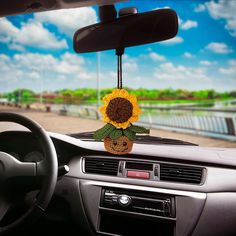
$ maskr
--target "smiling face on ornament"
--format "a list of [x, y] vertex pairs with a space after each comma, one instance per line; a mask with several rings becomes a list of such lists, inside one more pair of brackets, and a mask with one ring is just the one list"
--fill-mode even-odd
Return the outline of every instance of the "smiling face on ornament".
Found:
[[128, 153], [132, 150], [133, 143], [134, 142], [130, 140], [125, 136], [121, 136], [121, 137], [115, 140], [113, 140], [109, 138], [105, 138], [104, 143], [106, 150], [107, 150], [111, 153], [115, 154], [120, 155]]

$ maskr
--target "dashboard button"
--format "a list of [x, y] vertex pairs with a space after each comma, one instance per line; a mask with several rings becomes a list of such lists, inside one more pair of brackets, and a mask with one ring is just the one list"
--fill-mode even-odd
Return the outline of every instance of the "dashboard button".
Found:
[[149, 172], [139, 171], [127, 171], [127, 177], [132, 178], [146, 179], [150, 179], [150, 174]]
[[127, 206], [130, 205], [131, 201], [131, 197], [130, 197], [127, 195], [123, 194], [118, 197], [118, 201], [119, 205], [123, 206]]

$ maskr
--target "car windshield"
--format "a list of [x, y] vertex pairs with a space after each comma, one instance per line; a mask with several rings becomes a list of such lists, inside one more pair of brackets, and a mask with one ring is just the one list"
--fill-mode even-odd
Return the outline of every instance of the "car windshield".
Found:
[[[136, 95], [142, 112], [138, 124], [151, 129], [151, 135], [157, 137], [178, 139], [204, 146], [227, 147], [236, 147], [236, 6], [236, 1], [232, 0], [189, 1], [155, 1], [132, 1], [116, 3], [117, 10], [125, 7], [136, 6], [139, 13], [161, 8], [172, 8], [178, 13], [179, 29], [178, 34], [172, 39], [162, 42], [127, 48], [123, 57], [123, 86], [132, 94]], [[101, 115], [98, 111], [98, 107], [102, 105], [102, 97], [112, 91], [116, 86], [116, 58], [114, 50], [95, 53], [76, 54], [73, 49], [73, 35], [75, 31], [85, 26], [99, 22], [98, 7], [85, 7], [76, 9], [68, 9], [0, 18], [0, 111], [12, 111], [23, 114], [37, 121], [48, 131], [66, 134], [76, 134], [96, 130], [102, 126]], [[7, 123], [0, 126], [0, 131], [7, 129], [12, 129], [16, 126]], [[146, 138], [150, 143], [154, 140]]]

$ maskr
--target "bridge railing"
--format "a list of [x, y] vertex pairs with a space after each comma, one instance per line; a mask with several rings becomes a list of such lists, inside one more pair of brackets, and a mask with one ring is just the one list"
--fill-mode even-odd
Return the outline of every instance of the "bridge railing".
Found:
[[[234, 113], [225, 113], [225, 111], [220, 112], [220, 110], [217, 110], [217, 115], [213, 115], [216, 113], [211, 113], [210, 109], [206, 115], [206, 109], [200, 110], [202, 109], [198, 109], [196, 115], [194, 108], [192, 111], [188, 109], [188, 111], [184, 110], [184, 111], [175, 109], [166, 111], [162, 109], [155, 109], [156, 113], [146, 110], [143, 115], [141, 115], [139, 123], [147, 127], [152, 128], [156, 128], [195, 134], [212, 137], [231, 140], [236, 141], [236, 115], [231, 115]], [[70, 108], [65, 110], [61, 109], [59, 110], [60, 114], [65, 115], [73, 115], [78, 116], [84, 118], [97, 119], [101, 119], [101, 115], [98, 111], [97, 106], [71, 106]]]
[[[223, 139], [226, 139], [236, 141], [236, 111], [232, 109], [214, 109], [194, 107], [168, 107], [164, 108], [156, 107], [151, 107], [145, 106], [145, 109], [143, 106], [143, 114], [141, 115], [139, 123], [147, 127], [152, 128], [156, 128], [195, 134]], [[74, 105], [50, 105], [50, 111], [58, 113], [62, 115], [69, 115], [78, 116], [83, 118], [96, 119], [101, 119], [101, 115], [98, 111], [98, 107], [94, 105], [87, 105], [82, 106]], [[32, 108], [33, 109], [45, 110], [45, 108]]]
[[154, 119], [150, 116], [141, 117], [140, 121], [139, 123], [147, 126], [151, 128], [159, 128], [166, 129], [174, 131], [179, 131], [183, 132], [190, 133], [219, 138], [225, 139], [232, 140], [236, 141], [236, 117], [219, 116], [205, 115], [189, 115], [175, 114], [167, 115], [163, 114], [159, 114]]

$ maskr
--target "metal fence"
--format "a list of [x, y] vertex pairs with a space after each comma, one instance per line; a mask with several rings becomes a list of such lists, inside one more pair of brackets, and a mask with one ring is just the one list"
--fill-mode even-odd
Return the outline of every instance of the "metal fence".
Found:
[[[150, 128], [157, 128], [183, 132], [186, 133], [190, 133], [212, 137], [231, 140], [236, 141], [236, 113], [226, 113], [223, 109], [221, 113], [219, 109], [217, 115], [211, 114], [211, 110], [207, 110], [209, 114], [205, 114], [207, 109], [203, 109], [203, 114], [194, 114], [194, 110], [173, 110], [169, 111], [155, 109], [159, 113], [154, 115], [147, 110], [143, 115], [142, 114], [138, 123]], [[58, 110], [61, 115], [73, 115], [85, 118], [96, 119], [101, 119], [100, 113], [98, 111], [97, 106], [70, 106]], [[202, 110], [199, 108], [198, 112]]]
[[151, 128], [162, 128], [170, 130], [197, 134], [207, 136], [225, 139], [236, 141], [236, 117], [219, 116], [205, 115], [192, 115], [170, 114], [172, 115], [159, 114], [154, 121], [151, 116], [147, 119], [148, 118], [141, 119], [139, 123], [147, 125]]
[[[138, 123], [143, 125], [149, 128], [154, 128], [163, 129], [185, 133], [189, 133], [229, 140], [236, 141], [236, 113], [233, 109], [224, 110], [226, 109], [190, 108], [192, 107], [182, 108], [171, 107], [165, 108], [151, 108], [145, 107]], [[50, 105], [50, 111], [58, 113], [61, 115], [69, 115], [76, 116], [89, 119], [101, 119], [101, 115], [98, 111], [98, 107], [90, 105], [89, 106], [67, 105]], [[43, 108], [37, 107], [32, 109], [45, 110], [48, 106], [44, 106]]]

